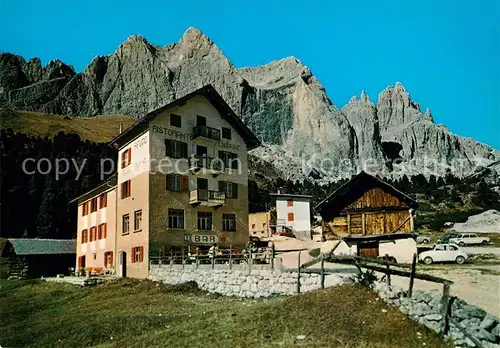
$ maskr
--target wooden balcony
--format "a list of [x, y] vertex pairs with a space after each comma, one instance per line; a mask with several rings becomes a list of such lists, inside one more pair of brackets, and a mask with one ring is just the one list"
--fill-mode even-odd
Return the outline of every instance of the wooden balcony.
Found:
[[189, 159], [189, 168], [191, 172], [196, 173], [200, 172], [205, 173], [212, 174], [215, 176], [222, 173], [224, 169], [224, 165], [222, 161], [218, 158], [207, 157], [203, 156], [194, 156]]
[[203, 189], [196, 189], [191, 191], [190, 192], [190, 204], [195, 205], [200, 205], [214, 207], [219, 207], [225, 204], [226, 200], [225, 193], [223, 192], [209, 190]]
[[219, 141], [221, 140], [221, 131], [218, 129], [206, 126], [204, 126], [198, 125], [193, 128], [193, 139], [195, 139], [199, 137], [202, 137]]

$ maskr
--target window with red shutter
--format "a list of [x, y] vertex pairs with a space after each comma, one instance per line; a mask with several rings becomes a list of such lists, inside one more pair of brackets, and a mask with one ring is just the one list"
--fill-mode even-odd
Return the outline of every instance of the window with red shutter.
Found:
[[101, 195], [100, 194], [99, 201], [99, 208], [101, 209], [107, 206], [107, 194], [105, 193]]
[[89, 204], [88, 200], [87, 202], [83, 203], [82, 208], [82, 216], [84, 216], [88, 215]]
[[131, 263], [135, 263], [135, 248], [132, 248], [131, 251]]
[[144, 252], [144, 248], [142, 245], [140, 248], [140, 262], [143, 262]]
[[86, 235], [87, 231], [85, 228], [83, 231], [82, 229], [81, 236], [81, 243], [86, 243]]
[[131, 194], [131, 180], [127, 180], [127, 181], [121, 183], [121, 198], [123, 199], [129, 197]]
[[187, 176], [182, 176], [182, 190], [184, 191], [188, 191], [189, 189], [189, 177]]
[[103, 238], [107, 238], [107, 223], [104, 223], [103, 226]]

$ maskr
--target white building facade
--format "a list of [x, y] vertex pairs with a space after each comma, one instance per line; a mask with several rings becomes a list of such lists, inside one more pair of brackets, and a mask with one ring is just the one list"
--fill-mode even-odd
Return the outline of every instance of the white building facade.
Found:
[[281, 232], [287, 229], [298, 232], [311, 232], [311, 219], [310, 200], [312, 196], [288, 194], [276, 193], [278, 194], [270, 194], [276, 201], [276, 232]]

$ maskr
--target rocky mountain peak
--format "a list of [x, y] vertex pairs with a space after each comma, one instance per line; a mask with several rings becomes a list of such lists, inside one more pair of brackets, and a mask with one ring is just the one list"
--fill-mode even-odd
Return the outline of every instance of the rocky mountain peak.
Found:
[[427, 108], [423, 116], [422, 115], [422, 119], [429, 121], [434, 123], [434, 120], [431, 112], [429, 108]]
[[364, 90], [362, 90], [361, 95], [361, 99], [360, 99], [362, 103], [367, 104], [371, 104], [371, 102], [369, 98], [369, 97]]
[[[323, 86], [307, 66], [295, 57], [287, 57], [259, 66], [236, 69], [214, 42], [196, 28], [188, 28], [179, 41], [164, 47], [155, 46], [139, 35], [131, 36], [111, 55], [95, 57], [82, 73], [76, 73], [71, 66], [55, 59], [43, 68], [39, 59], [27, 60], [11, 54], [0, 54], [0, 106], [58, 114], [85, 116], [100, 114], [120, 114], [140, 117], [146, 113], [207, 84], [211, 84], [263, 142], [264, 146], [253, 153], [272, 162], [285, 178], [303, 180], [309, 172], [302, 167], [303, 160], [309, 161], [306, 167], [321, 173], [322, 179], [327, 181], [345, 177], [364, 169], [363, 164], [375, 162], [378, 169], [390, 171], [379, 175], [391, 175], [388, 161], [403, 159], [408, 175], [423, 173], [423, 164], [411, 162], [424, 158], [450, 165], [457, 159], [466, 159], [464, 173], [483, 163], [500, 160], [500, 153], [478, 142], [451, 134], [446, 128], [434, 125], [430, 109], [423, 113], [400, 82], [388, 87], [379, 94], [377, 104], [372, 103], [364, 90], [340, 110], [330, 101]], [[328, 166], [323, 166], [323, 160], [327, 160]]]

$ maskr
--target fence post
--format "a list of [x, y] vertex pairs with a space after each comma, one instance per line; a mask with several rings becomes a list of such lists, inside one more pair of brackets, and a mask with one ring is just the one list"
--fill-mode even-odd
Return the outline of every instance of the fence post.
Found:
[[195, 257], [195, 264], [197, 270], [199, 267], [199, 257], [198, 252]]
[[214, 269], [215, 265], [215, 250], [214, 248], [213, 254], [211, 256], [212, 260], [211, 264], [212, 270]]
[[441, 306], [441, 314], [443, 318], [443, 325], [439, 333], [441, 337], [443, 337], [447, 334], [449, 327], [449, 319], [451, 306], [454, 299], [455, 298], [450, 298], [450, 283], [446, 282], [443, 285], [443, 294]]
[[229, 250], [229, 269], [232, 269], [232, 245], [231, 243]]
[[[388, 271], [390, 270], [390, 267], [389, 258], [388, 254], [385, 254], [386, 267]], [[388, 287], [389, 286], [391, 286], [391, 276], [389, 272], [387, 272], [386, 274]]]
[[159, 268], [161, 268], [162, 260], [162, 249], [159, 249], [158, 256], [159, 254], [158, 259], [158, 264]]
[[321, 289], [324, 289], [325, 285], [324, 282], [325, 284], [325, 278], [324, 261], [324, 256], [322, 256], [321, 261]]
[[250, 246], [249, 251], [248, 267], [249, 270], [251, 270], [252, 266], [251, 268], [252, 264], [252, 249]]
[[300, 276], [301, 274], [300, 269], [301, 271], [300, 263], [300, 259], [301, 251], [299, 251], [298, 258], [298, 268], [297, 285], [297, 293], [300, 293]]
[[182, 264], [182, 268], [184, 271], [185, 260], [184, 247], [182, 247], [181, 254], [182, 261], [181, 259]]
[[410, 281], [408, 293], [408, 297], [411, 298], [412, 296], [412, 292], [413, 288], [414, 280], [416, 269], [416, 264], [417, 254], [415, 253], [413, 254], [412, 267], [410, 277]]
[[171, 248], [170, 253], [170, 267], [173, 268], [173, 251]]
[[271, 266], [271, 270], [274, 271], [275, 265], [275, 246], [273, 241], [272, 243], [272, 251]]

